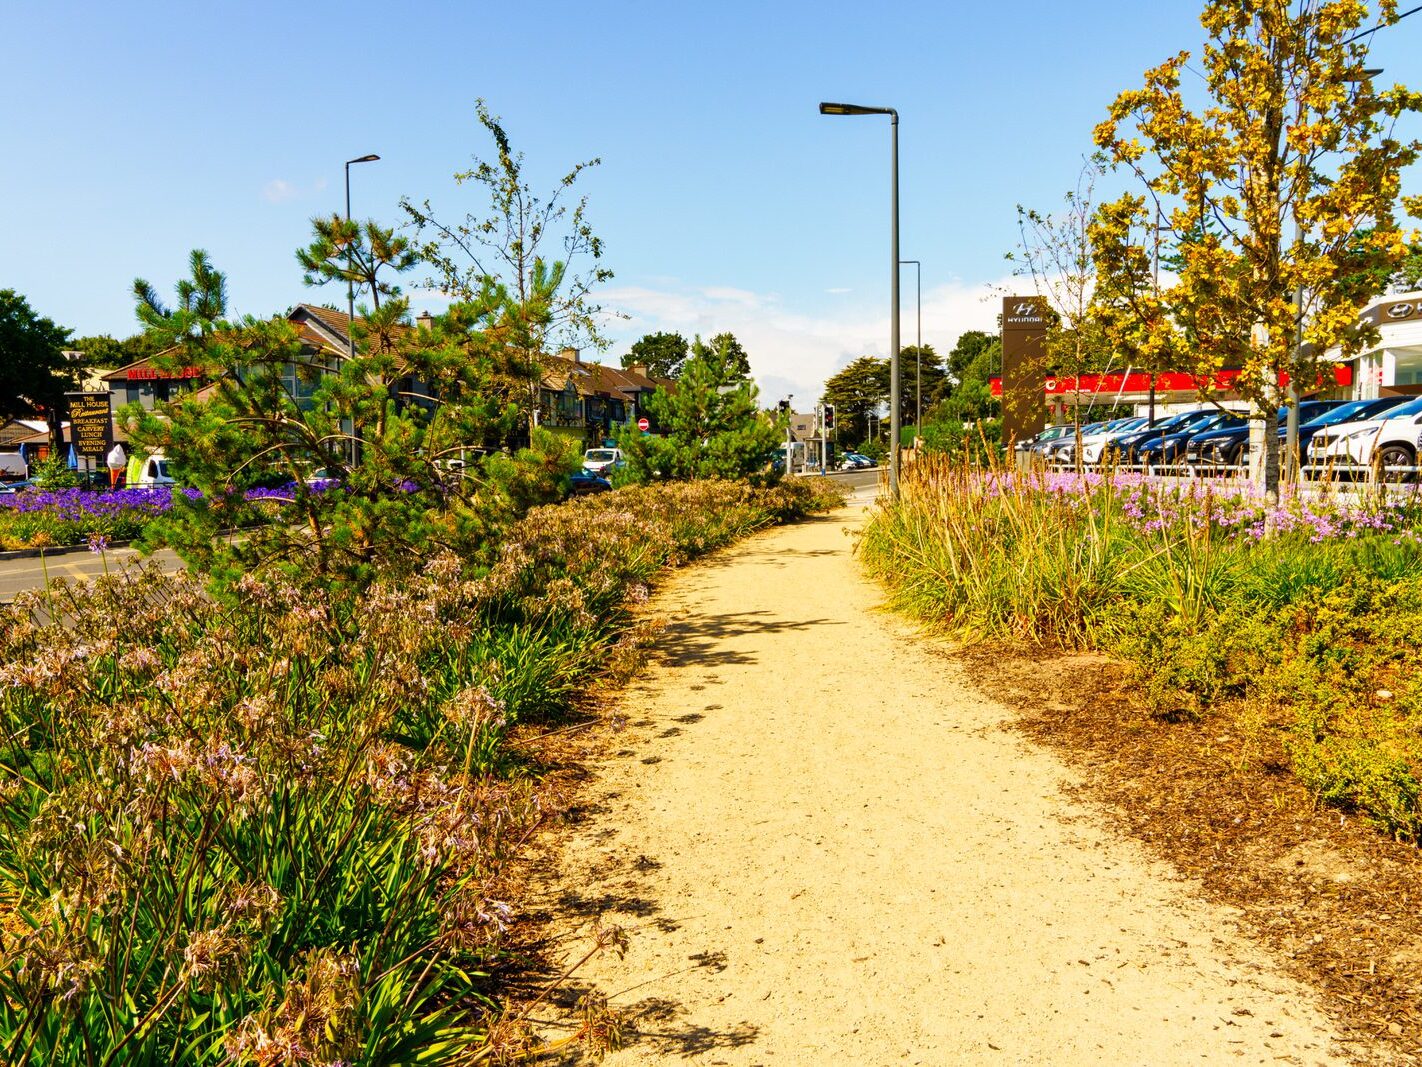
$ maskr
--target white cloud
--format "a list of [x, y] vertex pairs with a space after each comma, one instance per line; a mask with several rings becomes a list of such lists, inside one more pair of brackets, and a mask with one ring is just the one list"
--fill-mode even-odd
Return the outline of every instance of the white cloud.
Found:
[[[793, 309], [778, 296], [725, 287], [698, 287], [670, 284], [654, 287], [617, 287], [599, 291], [598, 298], [606, 307], [628, 313], [628, 319], [606, 324], [616, 343], [610, 355], [622, 351], [637, 338], [648, 332], [670, 331], [707, 336], [723, 331], [733, 332], [750, 354], [752, 368], [766, 400], [793, 392], [796, 406], [807, 408], [820, 396], [825, 380], [860, 355], [886, 356], [889, 343], [888, 314], [860, 304], [818, 316]], [[970, 285], [955, 281], [923, 292], [922, 318], [924, 342], [946, 353], [965, 329], [995, 330], [1001, 295], [1020, 288], [1020, 283], [1010, 278], [991, 283]], [[916, 310], [911, 294], [902, 307], [901, 345], [913, 345], [916, 334]]]
[[829, 294], [838, 295], [847, 294], [853, 291], [852, 289], [847, 287], [836, 287], [823, 290]]
[[278, 178], [270, 181], [263, 187], [262, 195], [269, 203], [283, 203], [296, 198], [299, 194], [298, 188], [292, 183], [283, 179]]

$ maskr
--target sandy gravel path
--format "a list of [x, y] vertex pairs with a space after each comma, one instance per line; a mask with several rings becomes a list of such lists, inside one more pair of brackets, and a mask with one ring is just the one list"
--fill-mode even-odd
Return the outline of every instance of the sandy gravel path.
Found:
[[1233, 936], [1231, 916], [1192, 897], [1190, 888], [1060, 790], [1071, 774], [1056, 759], [1001, 727], [1009, 712], [976, 694], [960, 669], [879, 608], [879, 591], [859, 574], [848, 533], [862, 520], [862, 507], [831, 518], [772, 531], [676, 577], [659, 596], [670, 622], [657, 664], [624, 696], [627, 725], [589, 790], [589, 816], [566, 843], [553, 896], [564, 913], [606, 914], [632, 932], [626, 958], [602, 957], [585, 973], [631, 1020], [636, 1043], [606, 1061], [615, 1066], [650, 1063], [771, 1064], [1024, 1063], [1058, 1064], [1343, 1063], [1351, 1060], [1306, 990], [1281, 975], [1261, 950]]

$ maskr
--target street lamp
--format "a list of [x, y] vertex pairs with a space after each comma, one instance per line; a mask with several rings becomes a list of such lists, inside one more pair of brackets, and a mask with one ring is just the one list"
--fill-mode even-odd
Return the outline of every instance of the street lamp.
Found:
[[[346, 221], [351, 223], [350, 168], [352, 164], [366, 163], [380, 160], [380, 156], [373, 153], [345, 162], [345, 173]], [[353, 340], [352, 326], [354, 317], [353, 279], [348, 276], [348, 353], [353, 359], [355, 350]], [[348, 272], [352, 269], [351, 258], [348, 251]]]
[[922, 398], [921, 391], [922, 382], [921, 373], [921, 352], [922, 348], [921, 329], [921, 262], [916, 260], [901, 260], [902, 265], [914, 265], [916, 269], [916, 316], [917, 320], [916, 339], [916, 405], [915, 442], [916, 446], [921, 432], [922, 410], [921, 403]]
[[889, 115], [891, 120], [891, 260], [890, 415], [890, 490], [892, 498], [897, 500], [899, 494], [900, 390], [899, 359], [900, 335], [899, 281], [898, 147], [898, 113], [894, 108], [872, 107], [842, 103], [822, 102], [819, 106], [820, 114], [841, 116], [862, 115]]

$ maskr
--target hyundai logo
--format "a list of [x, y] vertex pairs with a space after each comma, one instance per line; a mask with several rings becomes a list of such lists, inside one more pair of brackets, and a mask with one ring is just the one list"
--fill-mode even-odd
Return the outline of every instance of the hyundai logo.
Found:
[[1415, 304], [1408, 302], [1392, 304], [1386, 309], [1386, 314], [1389, 318], [1398, 319], [1409, 317], [1416, 309]]
[[[1017, 316], [1027, 316], [1035, 314], [1038, 310], [1035, 304], [1027, 302], [1020, 302], [1013, 307], [1012, 315]], [[1408, 306], [1410, 311], [1410, 304]]]

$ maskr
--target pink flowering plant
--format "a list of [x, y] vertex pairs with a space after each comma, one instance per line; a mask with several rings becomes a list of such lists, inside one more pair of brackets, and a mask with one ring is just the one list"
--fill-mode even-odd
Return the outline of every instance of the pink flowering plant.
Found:
[[[507, 928], [518, 919], [507, 861], [564, 803], [534, 770], [524, 743], [566, 716], [589, 686], [636, 668], [652, 630], [634, 615], [660, 571], [770, 524], [835, 502], [800, 484], [756, 491], [738, 483], [708, 482], [619, 491], [534, 510], [506, 533], [494, 557], [473, 564], [443, 552], [355, 591], [294, 583], [275, 571], [236, 579], [231, 597], [212, 598], [197, 577], [135, 567], [85, 585], [56, 581], [0, 609], [0, 1063], [76, 1066], [99, 1063], [208, 1064], [463, 1063], [513, 1055], [537, 1045], [519, 1016], [500, 1007]], [[577, 1032], [602, 1042], [616, 1029], [602, 1021]]]

